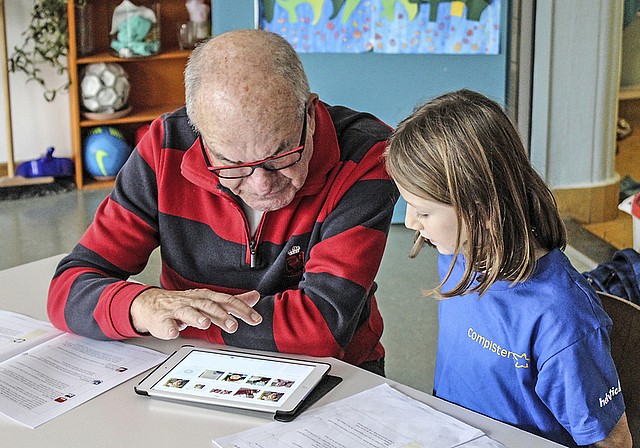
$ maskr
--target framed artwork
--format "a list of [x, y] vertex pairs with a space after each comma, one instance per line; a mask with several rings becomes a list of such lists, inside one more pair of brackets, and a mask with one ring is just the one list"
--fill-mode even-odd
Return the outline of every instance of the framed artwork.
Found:
[[355, 53], [370, 51], [384, 53], [481, 54], [498, 54], [500, 50], [500, 20], [501, 0], [462, 0], [456, 1], [424, 0], [257, 0], [259, 9], [259, 27], [276, 33], [286, 38], [299, 53], [322, 52], [326, 53], [341, 52]]

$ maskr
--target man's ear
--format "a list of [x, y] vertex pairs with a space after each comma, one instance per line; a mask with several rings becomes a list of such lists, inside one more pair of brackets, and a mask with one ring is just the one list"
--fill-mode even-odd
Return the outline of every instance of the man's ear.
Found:
[[315, 118], [316, 108], [319, 102], [319, 97], [316, 93], [311, 93], [308, 101], [306, 107], [306, 112], [309, 117], [307, 125], [307, 131], [310, 135], [314, 135], [315, 129]]

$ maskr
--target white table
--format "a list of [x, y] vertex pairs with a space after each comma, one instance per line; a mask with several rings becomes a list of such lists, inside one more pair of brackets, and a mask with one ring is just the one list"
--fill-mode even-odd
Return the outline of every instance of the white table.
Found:
[[[21, 447], [151, 447], [156, 448], [173, 446], [212, 447], [211, 439], [249, 429], [273, 421], [268, 418], [164, 401], [138, 396], [132, 390], [143, 374], [113, 389], [34, 429], [30, 429], [0, 414], [0, 438], [2, 446]], [[484, 431], [487, 435], [509, 447], [558, 447], [559, 445], [463, 408], [332, 358], [326, 358], [332, 365], [332, 374], [342, 377], [344, 381], [318, 402], [317, 406], [341, 399], [386, 382], [404, 393], [456, 418]], [[0, 272], [0, 309], [21, 313], [42, 320], [48, 320], [46, 312], [46, 300], [49, 283], [63, 254], [6, 270]], [[205, 347], [216, 347], [206, 341], [180, 338], [172, 341], [163, 341], [152, 338], [139, 338], [128, 341], [169, 354], [185, 343]]]

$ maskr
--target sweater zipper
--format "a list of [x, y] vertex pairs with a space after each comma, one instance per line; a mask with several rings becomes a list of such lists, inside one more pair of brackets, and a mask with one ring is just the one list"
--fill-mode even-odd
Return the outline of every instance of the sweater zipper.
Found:
[[[247, 236], [249, 257], [249, 264], [250, 268], [256, 268], [258, 260], [257, 251], [257, 243], [259, 239], [261, 230], [264, 220], [264, 215], [267, 213], [263, 214], [254, 238], [251, 234], [251, 231], [248, 220], [244, 212], [244, 211], [239, 203], [229, 198], [239, 212], [243, 220], [244, 220], [245, 230]], [[245, 263], [247, 261], [245, 256]]]
[[250, 268], [256, 268], [258, 264], [257, 246], [260, 236], [266, 213], [266, 211], [262, 217], [259, 224], [255, 234], [255, 237], [251, 235], [251, 232], [249, 226], [248, 221], [245, 216], [245, 222], [248, 240], [249, 242], [248, 250], [249, 248], [249, 260]]
[[257, 244], [255, 239], [251, 239], [250, 242], [249, 246], [250, 254], [250, 266], [251, 268], [255, 268], [257, 263], [256, 248]]

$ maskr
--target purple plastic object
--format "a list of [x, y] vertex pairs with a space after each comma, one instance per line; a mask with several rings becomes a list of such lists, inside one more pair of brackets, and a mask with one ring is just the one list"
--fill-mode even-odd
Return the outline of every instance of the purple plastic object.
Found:
[[16, 175], [27, 178], [38, 177], [52, 176], [56, 177], [73, 176], [75, 172], [75, 165], [72, 159], [66, 158], [57, 158], [53, 157], [54, 147], [48, 147], [46, 156], [22, 163], [16, 168]]

